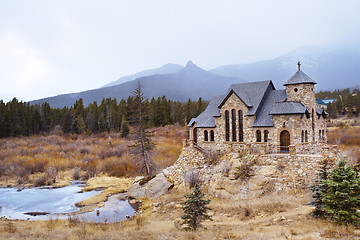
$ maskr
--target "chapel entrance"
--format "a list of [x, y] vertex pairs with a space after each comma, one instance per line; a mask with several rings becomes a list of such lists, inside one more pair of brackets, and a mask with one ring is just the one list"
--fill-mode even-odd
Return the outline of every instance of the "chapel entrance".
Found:
[[290, 134], [287, 130], [283, 130], [280, 134], [280, 152], [289, 152], [290, 138]]
[[193, 131], [193, 138], [195, 145], [197, 142], [197, 128], [194, 128]]

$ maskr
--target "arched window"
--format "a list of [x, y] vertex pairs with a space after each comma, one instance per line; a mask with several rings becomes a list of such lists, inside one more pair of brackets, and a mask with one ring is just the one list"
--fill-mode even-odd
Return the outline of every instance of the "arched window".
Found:
[[214, 141], [214, 132], [212, 129], [210, 132], [210, 141]]
[[325, 141], [325, 133], [324, 135], [325, 131], [323, 129], [322, 132], [322, 140]]
[[315, 116], [314, 109], [312, 109], [312, 140], [315, 141], [315, 133], [316, 135], [315, 130]]
[[301, 141], [303, 144], [304, 140], [304, 130], [302, 130], [301, 133]]
[[268, 137], [269, 133], [268, 130], [265, 130], [264, 133], [264, 142], [268, 142]]
[[322, 139], [321, 133], [322, 133], [320, 129], [319, 132], [319, 142], [323, 140]]
[[236, 113], [235, 109], [232, 109], [232, 141], [236, 141], [237, 137], [236, 134], [237, 136], [236, 129]]
[[204, 141], [208, 141], [208, 132], [206, 129], [204, 132]]
[[226, 141], [230, 141], [230, 131], [229, 116], [229, 111], [226, 110], [225, 113], [225, 133]]
[[258, 130], [256, 132], [256, 140], [257, 142], [261, 142], [261, 132], [262, 131]]
[[242, 110], [240, 110], [238, 111], [239, 119], [239, 141], [242, 142], [244, 141], [243, 136], [243, 115]]
[[308, 142], [308, 133], [306, 129], [305, 132], [305, 142]]

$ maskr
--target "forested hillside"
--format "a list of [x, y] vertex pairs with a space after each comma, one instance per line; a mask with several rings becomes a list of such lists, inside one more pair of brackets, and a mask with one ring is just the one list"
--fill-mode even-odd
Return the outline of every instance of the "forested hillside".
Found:
[[[91, 103], [88, 107], [84, 107], [82, 98], [78, 99], [72, 107], [56, 108], [51, 108], [48, 103], [38, 104], [32, 105], [28, 103], [20, 101], [15, 98], [11, 101], [7, 103], [0, 101], [0, 138], [23, 135], [27, 136], [42, 133], [47, 133], [53, 130], [57, 125], [56, 130], [60, 130], [66, 133], [70, 132], [75, 133], [85, 133], [89, 134], [107, 131], [121, 131], [125, 137], [128, 133], [128, 124], [132, 124], [134, 104], [134, 97], [130, 96], [125, 100], [118, 101], [110, 98], [103, 99], [99, 105], [95, 102]], [[203, 102], [201, 98], [196, 102], [189, 100], [185, 103], [168, 100], [166, 97], [159, 98], [146, 101], [150, 112], [150, 126], [162, 126], [177, 123], [184, 126], [191, 118], [195, 117], [205, 109], [207, 102]]]
[[351, 92], [349, 88], [342, 90], [336, 90], [332, 92], [328, 91], [320, 91], [320, 92], [316, 94], [316, 98], [321, 99], [335, 99], [335, 101], [327, 105], [327, 111], [330, 115], [331, 118], [336, 118], [340, 115], [347, 115], [350, 117], [357, 116], [355, 117], [359, 116], [360, 106], [360, 91], [359, 89], [355, 89]]

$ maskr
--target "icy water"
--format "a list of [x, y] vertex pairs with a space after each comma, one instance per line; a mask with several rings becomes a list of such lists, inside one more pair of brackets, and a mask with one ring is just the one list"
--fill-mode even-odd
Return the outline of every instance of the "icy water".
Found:
[[[28, 188], [20, 191], [16, 188], [0, 188], [0, 217], [5, 217], [9, 219], [19, 219], [42, 220], [46, 220], [58, 218], [67, 218], [67, 216], [60, 215], [58, 214], [71, 213], [80, 209], [73, 205], [78, 202], [100, 193], [97, 191], [85, 192], [81, 192], [83, 185], [77, 183], [61, 188]], [[82, 220], [94, 222], [113, 222], [125, 219], [126, 214], [132, 216], [134, 211], [127, 201], [121, 201], [110, 197], [104, 208], [97, 209], [93, 212], [77, 215]], [[33, 216], [28, 213], [41, 213], [46, 215]], [[99, 210], [100, 213], [97, 217], [96, 210]], [[106, 219], [102, 217], [107, 216]]]
[[107, 202], [106, 202], [104, 207], [95, 209], [94, 211], [82, 214], [77, 215], [79, 219], [80, 220], [84, 220], [84, 221], [101, 223], [102, 222], [118, 222], [122, 220], [126, 219], [126, 216], [132, 216], [135, 214], [135, 210], [133, 208], [128, 202], [129, 201], [122, 201], [118, 200], [118, 195], [114, 195], [110, 197], [109, 198]]

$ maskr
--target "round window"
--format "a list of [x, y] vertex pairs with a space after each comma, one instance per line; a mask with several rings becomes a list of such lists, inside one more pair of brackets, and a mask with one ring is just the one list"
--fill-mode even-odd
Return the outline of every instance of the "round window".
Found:
[[298, 88], [295, 88], [294, 91], [297, 92], [298, 92]]

